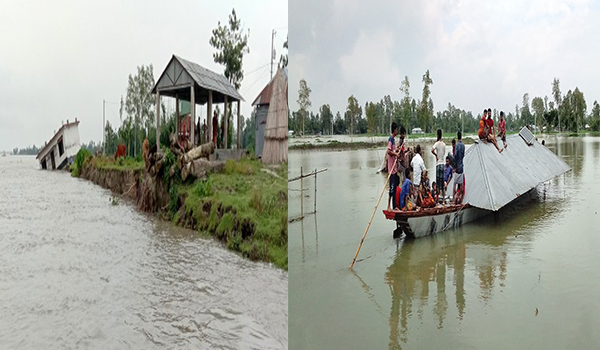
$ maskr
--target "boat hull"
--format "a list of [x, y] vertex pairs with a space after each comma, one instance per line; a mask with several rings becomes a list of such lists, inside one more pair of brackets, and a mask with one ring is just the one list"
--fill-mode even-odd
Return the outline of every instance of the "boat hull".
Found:
[[397, 221], [399, 227], [408, 238], [418, 238], [434, 234], [443, 231], [455, 228], [486, 215], [491, 213], [491, 211], [473, 207], [468, 207], [456, 211], [434, 215], [423, 216], [419, 217], [411, 217], [401, 221]]

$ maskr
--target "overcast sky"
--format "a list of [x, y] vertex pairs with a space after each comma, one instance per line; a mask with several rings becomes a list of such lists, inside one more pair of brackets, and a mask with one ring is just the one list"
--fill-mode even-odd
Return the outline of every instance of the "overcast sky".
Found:
[[[209, 39], [218, 22], [226, 23], [233, 7], [244, 27], [250, 29], [249, 43], [250, 53], [244, 56], [243, 67], [246, 74], [239, 91], [246, 101], [242, 103], [242, 115], [250, 117], [251, 103], [269, 81], [270, 67], [271, 32], [274, 28], [278, 33], [274, 45], [279, 59], [288, 29], [288, 1], [274, 0], [240, 1], [150, 1], [146, 0], [128, 1], [8, 1], [0, 0], [0, 150], [11, 151], [14, 147], [39, 146], [52, 137], [63, 121], [81, 120], [79, 129], [81, 142], [102, 141], [102, 100], [107, 99], [106, 116], [112, 125], [119, 125], [119, 102], [121, 95], [125, 96], [129, 74], [136, 74], [136, 66], [153, 64], [155, 80], [159, 77], [173, 54], [197, 63], [218, 73], [223, 73], [223, 67], [214, 63]], [[197, 112], [205, 118], [206, 108], [198, 105]]]
[[345, 112], [348, 97], [353, 93], [363, 108], [366, 101], [379, 101], [388, 93], [394, 101], [402, 98], [399, 88], [405, 75], [409, 77], [411, 98], [421, 99], [423, 86], [422, 77], [428, 68], [434, 83], [431, 88], [435, 111], [444, 110], [450, 102], [457, 107], [477, 114], [487, 107], [514, 113], [516, 103], [521, 105], [524, 93], [529, 93], [530, 101], [536, 96], [552, 98], [551, 82], [557, 76], [563, 94], [578, 87], [585, 95], [589, 113], [594, 100], [600, 100], [600, 4], [584, 0], [565, 1], [547, 0], [525, 1], [436, 0], [428, 1], [290, 0], [290, 109], [297, 110], [299, 80], [304, 78], [311, 89], [312, 111], [316, 113], [322, 104], [328, 103], [334, 111]]

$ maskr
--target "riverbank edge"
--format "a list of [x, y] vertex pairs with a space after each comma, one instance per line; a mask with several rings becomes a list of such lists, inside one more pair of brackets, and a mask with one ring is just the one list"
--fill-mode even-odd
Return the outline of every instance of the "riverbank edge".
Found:
[[[153, 214], [159, 219], [172, 222], [176, 225], [196, 231], [203, 237], [215, 239], [223, 243], [228, 249], [236, 252], [249, 260], [267, 262], [287, 271], [287, 195], [275, 194], [280, 200], [276, 203], [271, 198], [264, 198], [254, 189], [248, 200], [249, 205], [245, 205], [242, 196], [235, 192], [229, 194], [237, 198], [228, 201], [227, 194], [221, 193], [222, 188], [213, 188], [224, 182], [238, 182], [241, 177], [247, 181], [257, 171], [247, 164], [241, 166], [244, 177], [239, 176], [239, 165], [232, 161], [226, 164], [225, 174], [211, 174], [219, 177], [214, 185], [210, 177], [206, 179], [180, 184], [166, 183], [162, 176], [152, 177], [143, 168], [125, 169], [106, 166], [105, 160], [95, 162], [93, 156], [83, 162], [79, 177], [94, 183], [132, 201], [140, 211]], [[271, 203], [272, 207], [285, 208], [284, 220], [279, 219], [277, 210], [263, 210], [264, 202]], [[285, 177], [267, 175], [287, 187], [287, 165]], [[251, 215], [257, 210], [248, 210], [248, 206], [260, 207], [261, 215]], [[285, 220], [285, 227], [277, 227], [277, 223]], [[205, 192], [199, 194], [198, 188], [206, 188]]]
[[[306, 143], [290, 145], [287, 150], [340, 150], [338, 151], [347, 150], [353, 150], [374, 148], [387, 147], [387, 141], [377, 141], [371, 142], [367, 141], [347, 142], [342, 142], [335, 140], [328, 140], [327, 142], [317, 143], [312, 143], [306, 142]], [[422, 142], [422, 144], [435, 142], [435, 138], [426, 138], [412, 139], [413, 138], [407, 140], [410, 146], [412, 146]], [[473, 144], [474, 140], [471, 136], [467, 136], [462, 139], [464, 144]], [[451, 145], [451, 139], [445, 138], [441, 138], [447, 145]]]

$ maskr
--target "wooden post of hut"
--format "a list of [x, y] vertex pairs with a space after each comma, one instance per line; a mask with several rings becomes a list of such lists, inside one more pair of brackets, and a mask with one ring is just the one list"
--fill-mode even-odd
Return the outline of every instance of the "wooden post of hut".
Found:
[[191, 85], [190, 111], [191, 115], [190, 132], [190, 139], [191, 143], [195, 146], [194, 141], [195, 111], [195, 97], [194, 84]]
[[207, 131], [207, 140], [204, 142], [212, 142], [213, 129], [212, 120], [212, 109], [213, 97], [212, 90], [208, 90], [208, 98], [207, 119], [207, 123], [208, 127]]
[[175, 130], [176, 139], [179, 141], [179, 119], [180, 115], [179, 106], [179, 99], [177, 94], [176, 93], [175, 100], [176, 98], [176, 103]]
[[237, 140], [236, 147], [237, 149], [241, 149], [241, 131], [240, 110], [240, 100], [238, 100], [237, 103]]
[[223, 148], [227, 150], [228, 138], [227, 140], [228, 132], [228, 99], [226, 95], [225, 94], [224, 101], [224, 114], [223, 133]]
[[156, 95], [156, 119], [157, 117], [156, 124], [156, 140], [157, 150], [160, 150], [160, 92], [158, 91]]

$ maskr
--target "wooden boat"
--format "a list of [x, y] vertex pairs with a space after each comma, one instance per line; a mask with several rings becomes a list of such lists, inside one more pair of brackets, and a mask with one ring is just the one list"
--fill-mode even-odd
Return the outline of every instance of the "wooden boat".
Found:
[[397, 226], [395, 236], [403, 232], [408, 238], [417, 238], [454, 228], [489, 214], [496, 213], [502, 208], [508, 205], [512, 206], [520, 201], [531, 199], [536, 187], [541, 184], [572, 169], [551, 151], [537, 141], [527, 128], [523, 128], [519, 134], [507, 136], [508, 147], [500, 154], [491, 143], [476, 143], [467, 150], [463, 163], [466, 183], [463, 204], [440, 206], [412, 211], [383, 211], [386, 219], [396, 221]]

